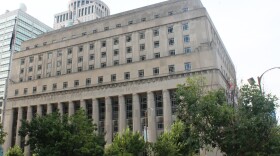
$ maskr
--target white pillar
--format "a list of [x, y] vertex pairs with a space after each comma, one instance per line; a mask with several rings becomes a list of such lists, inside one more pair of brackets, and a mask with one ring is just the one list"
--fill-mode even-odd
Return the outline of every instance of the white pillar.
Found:
[[12, 138], [12, 133], [11, 135], [12, 130], [13, 120], [13, 115], [14, 113], [13, 108], [9, 108], [11, 109], [6, 109], [5, 112], [5, 116], [3, 125], [4, 127], [4, 131], [7, 132], [7, 136], [5, 138], [4, 149], [4, 153], [6, 153], [11, 146]]
[[18, 116], [17, 123], [16, 138], [16, 145], [20, 146], [21, 142], [21, 136], [19, 136], [18, 132], [22, 124], [21, 122], [22, 118], [22, 107], [19, 107], [18, 110]]
[[[27, 111], [27, 121], [31, 121], [32, 119], [32, 109], [31, 111], [32, 107], [30, 106], [28, 106]], [[26, 146], [24, 148], [24, 155], [26, 156], [30, 156], [30, 145]], [[27, 135], [25, 138], [25, 141], [28, 141], [29, 139], [29, 138]]]
[[147, 109], [148, 113], [148, 141], [151, 142], [156, 142], [157, 135], [156, 120], [156, 116], [155, 112], [156, 110], [155, 106], [154, 93], [152, 92], [148, 92], [147, 95], [148, 99], [147, 103], [148, 107]]
[[99, 104], [97, 99], [92, 99], [92, 107], [93, 111], [92, 109], [93, 114], [92, 112], [93, 121], [97, 126], [98, 130], [99, 128]]
[[47, 104], [47, 114], [51, 114], [52, 112], [52, 104], [48, 103], [50, 104]]
[[87, 112], [86, 101], [84, 100], [80, 100], [80, 108], [84, 110], [86, 112]]
[[112, 102], [110, 97], [106, 97], [105, 100], [106, 115], [105, 118], [105, 140], [107, 144], [111, 144], [112, 142]]
[[61, 116], [65, 115], [63, 113], [63, 104], [64, 103], [60, 102], [58, 104], [58, 110]]
[[74, 108], [74, 102], [73, 101], [69, 101], [68, 108], [68, 113], [69, 117], [73, 115], [75, 113]]
[[122, 133], [126, 128], [126, 107], [124, 97], [125, 96], [121, 95], [119, 97], [119, 132]]
[[169, 131], [171, 129], [172, 121], [172, 110], [170, 98], [170, 94], [168, 90], [163, 90], [163, 112], [164, 122], [164, 126], [165, 130]]
[[139, 95], [136, 93], [137, 94], [133, 94], [133, 131], [136, 132], [138, 131], [139, 133], [141, 130], [141, 123], [140, 112], [140, 108]]
[[42, 116], [42, 105], [37, 105], [37, 114], [38, 116]]

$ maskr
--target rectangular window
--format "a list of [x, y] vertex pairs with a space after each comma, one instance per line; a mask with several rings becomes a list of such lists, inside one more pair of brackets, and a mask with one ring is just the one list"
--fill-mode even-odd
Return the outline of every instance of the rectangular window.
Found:
[[126, 47], [126, 51], [127, 53], [131, 53], [132, 51], [132, 47]]
[[29, 72], [32, 72], [33, 71], [33, 67], [29, 67]]
[[75, 80], [74, 83], [74, 87], [78, 87], [79, 85], [79, 80]]
[[104, 27], [104, 31], [110, 30], [109, 29], [109, 27]]
[[140, 41], [141, 39], [145, 39], [145, 32], [141, 32], [140, 31], [139, 36]]
[[61, 65], [61, 61], [57, 61], [57, 67], [60, 67]]
[[97, 29], [94, 29], [93, 32], [93, 34], [97, 33]]
[[159, 36], [159, 29], [154, 29], [153, 32], [153, 36]]
[[169, 68], [169, 72], [170, 74], [175, 72], [175, 66], [173, 65], [169, 65], [168, 68]]
[[24, 94], [26, 95], [28, 93], [28, 89], [26, 88], [24, 88]]
[[176, 54], [175, 51], [176, 50], [169, 50], [169, 54], [170, 56], [174, 56]]
[[83, 57], [78, 57], [78, 63], [79, 63], [83, 62]]
[[183, 12], [187, 12], [188, 10], [188, 8], [183, 8]]
[[187, 54], [192, 52], [191, 47], [185, 47], [184, 49], [184, 53]]
[[121, 26], [121, 24], [116, 24], [116, 28], [122, 27]]
[[159, 48], [159, 41], [155, 41], [154, 44], [154, 48]]
[[159, 18], [159, 14], [158, 14], [154, 15], [155, 20], [157, 18]]
[[141, 57], [140, 55], [140, 61], [142, 61], [146, 60], [146, 55], [142, 55]]
[[169, 17], [171, 15], [173, 15], [173, 11], [172, 11], [168, 12]]
[[48, 53], [48, 59], [51, 59], [52, 57], [52, 53]]
[[89, 70], [93, 70], [94, 69], [94, 65], [89, 65]]
[[72, 59], [68, 59], [67, 62], [68, 66], [70, 64], [72, 64]]
[[119, 43], [119, 39], [118, 38], [114, 38], [113, 42], [115, 44], [113, 45], [118, 45]]
[[94, 43], [91, 43], [89, 46], [90, 51], [91, 50], [94, 50]]
[[69, 74], [73, 71], [71, 69], [67, 69], [67, 74]]
[[117, 56], [119, 53], [119, 49], [114, 49], [114, 56]]
[[79, 52], [82, 52], [83, 50], [83, 46], [79, 46], [78, 49]]
[[18, 95], [18, 89], [15, 90], [15, 95]]
[[103, 76], [99, 76], [98, 79], [98, 83], [103, 83]]
[[34, 57], [29, 57], [29, 62], [32, 63], [33, 63], [34, 59]]
[[32, 76], [29, 76], [28, 79], [28, 81], [31, 81], [32, 80]]
[[102, 58], [105, 58], [106, 56], [106, 52], [102, 52], [101, 55]]
[[87, 78], [86, 81], [86, 86], [92, 85], [91, 84], [91, 78]]
[[55, 90], [57, 89], [57, 84], [55, 82], [52, 86], [52, 89]]
[[101, 47], [106, 47], [106, 41], [102, 41], [101, 43]]
[[143, 22], [146, 21], [146, 18], [141, 18], [142, 23]]
[[114, 62], [114, 66], [120, 65], [119, 64], [119, 60], [115, 60]]
[[184, 38], [184, 43], [189, 43], [190, 41], [190, 39], [189, 35], [185, 35]]
[[144, 70], [138, 70], [138, 77], [144, 77]]
[[23, 74], [24, 72], [24, 68], [21, 68], [20, 70], [20, 74]]
[[184, 23], [183, 25], [182, 23], [183, 31], [185, 31], [189, 29], [188, 23]]
[[127, 58], [126, 61], [128, 63], [132, 63], [132, 58]]
[[38, 55], [38, 60], [41, 61], [42, 61], [43, 55]]
[[105, 68], [106, 66], [106, 62], [102, 62], [104, 63], [101, 63], [101, 68]]
[[153, 75], [159, 75], [159, 67], [155, 67], [157, 68], [153, 68]]
[[140, 44], [140, 51], [144, 51], [145, 49], [145, 44]]
[[174, 38], [170, 38], [168, 41], [168, 43], [170, 46], [174, 45]]
[[94, 60], [95, 56], [94, 54], [90, 54], [89, 60]]
[[111, 77], [111, 82], [115, 82], [116, 80], [116, 74], [112, 74]]
[[134, 24], [133, 23], [133, 21], [128, 21], [128, 25]]
[[78, 72], [82, 72], [83, 68], [82, 67], [78, 67], [77, 71], [78, 69]]
[[130, 78], [130, 72], [125, 72], [124, 74], [124, 78], [125, 80], [129, 80]]
[[42, 90], [44, 93], [47, 89], [47, 85], [43, 85]]
[[185, 69], [186, 71], [190, 71], [191, 69], [191, 64], [192, 63], [189, 62], [185, 63]]
[[33, 93], [36, 93], [37, 91], [37, 87], [33, 87]]
[[168, 33], [173, 33], [173, 26], [169, 26], [168, 29]]
[[66, 89], [68, 86], [68, 82], [63, 82], [63, 89]]
[[21, 64], [22, 66], [25, 62], [25, 59], [21, 59]]
[[154, 56], [154, 58], [160, 58], [160, 53], [155, 53]]
[[126, 42], [131, 42], [131, 35], [127, 35], [126, 38]]
[[68, 48], [67, 50], [67, 54], [70, 55], [72, 54], [72, 48]]
[[48, 63], [47, 65], [47, 69], [51, 69], [52, 66], [51, 63]]
[[61, 75], [61, 71], [57, 71], [57, 75], [56, 73], [57, 76]]
[[62, 56], [62, 52], [63, 51], [59, 50], [57, 52], [57, 57], [61, 57]]
[[37, 79], [41, 79], [41, 75], [37, 75]]

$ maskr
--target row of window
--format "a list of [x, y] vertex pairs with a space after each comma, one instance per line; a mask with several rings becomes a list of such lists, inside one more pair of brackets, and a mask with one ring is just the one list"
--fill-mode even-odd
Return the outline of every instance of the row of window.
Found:
[[[168, 68], [169, 74], [171, 74], [175, 73], [175, 65], [169, 65]], [[156, 76], [160, 74], [160, 70], [159, 67], [155, 67], [154, 69], [153, 67], [153, 75]], [[138, 70], [138, 78], [143, 78], [145, 75], [144, 69], [140, 70]], [[185, 63], [185, 69], [186, 71], [190, 71], [191, 69], [191, 64], [192, 63], [189, 62]], [[130, 80], [130, 72], [124, 72], [124, 79], [126, 80]], [[117, 74], [111, 74], [111, 82], [116, 82], [117, 80]], [[92, 84], [92, 80], [91, 78], [87, 78], [85, 83], [87, 87], [88, 86]], [[102, 84], [104, 79], [104, 77], [103, 76], [99, 76], [97, 82], [98, 80], [98, 84]], [[74, 83], [74, 87], [78, 87], [80, 85], [80, 81], [79, 80], [75, 80]], [[65, 89], [68, 88], [68, 82], [63, 82], [63, 87], [61, 88]], [[47, 91], [47, 85], [43, 85], [42, 90], [42, 92]], [[52, 87], [52, 90], [56, 90], [57, 89], [57, 85], [55, 82]], [[28, 93], [28, 89], [26, 88], [24, 88], [24, 90], [23, 94], [27, 94]], [[37, 91], [37, 87], [33, 87], [33, 93], [36, 93]], [[18, 95], [19, 91], [17, 90], [19, 89], [15, 90], [15, 95]], [[32, 80], [32, 77], [29, 79]]]

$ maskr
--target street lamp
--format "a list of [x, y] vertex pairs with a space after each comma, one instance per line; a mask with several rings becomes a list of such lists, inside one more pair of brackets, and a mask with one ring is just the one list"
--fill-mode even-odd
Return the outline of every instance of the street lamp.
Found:
[[[262, 94], [263, 94], [262, 88], [261, 85], [261, 81], [264, 74], [271, 70], [276, 69], [280, 69], [280, 67], [275, 67], [271, 68], [262, 73], [261, 76], [259, 76], [257, 77], [258, 83], [259, 88]], [[251, 78], [249, 78], [248, 81], [250, 85], [252, 85], [256, 82], [255, 81], [253, 77]]]

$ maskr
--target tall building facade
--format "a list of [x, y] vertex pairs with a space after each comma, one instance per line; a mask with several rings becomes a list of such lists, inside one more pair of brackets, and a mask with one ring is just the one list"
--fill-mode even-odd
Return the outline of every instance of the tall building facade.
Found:
[[[5, 100], [5, 96], [6, 84], [8, 76], [11, 56], [12, 56], [10, 46], [12, 35], [14, 29], [15, 27], [15, 32], [14, 51], [15, 53], [19, 51], [20, 51], [20, 46], [22, 42], [36, 37], [41, 34], [49, 31], [52, 30], [52, 29], [38, 20], [26, 13], [26, 9], [24, 5], [22, 5], [20, 9], [12, 11], [8, 11], [4, 14], [0, 15], [0, 120], [2, 123], [3, 107]], [[15, 24], [15, 20], [16, 22], [16, 27]]]
[[76, 24], [104, 17], [110, 15], [110, 10], [108, 6], [103, 2], [100, 0], [69, 0], [68, 7], [68, 11], [66, 11], [59, 13], [54, 16], [54, 29], [58, 29]]
[[[21, 120], [30, 120], [37, 115], [44, 115], [58, 110], [62, 114], [72, 115], [80, 108], [86, 110], [88, 116], [97, 124], [99, 132], [106, 132], [105, 140], [110, 144], [116, 132], [121, 132], [128, 126], [134, 131], [143, 132], [145, 126], [148, 126], [148, 140], [153, 143], [164, 129], [169, 130], [174, 119], [177, 106], [174, 96], [177, 84], [185, 83], [187, 77], [198, 75], [206, 78], [206, 89], [221, 88], [229, 89], [231, 79], [235, 79], [236, 75], [234, 66], [206, 10], [199, 0], [170, 0], [164, 2], [86, 22], [59, 30], [47, 33], [37, 38], [23, 43], [21, 47], [22, 51], [14, 55], [12, 67], [11, 82], [8, 89], [8, 104], [5, 111], [5, 122], [4, 129], [8, 134], [5, 144], [5, 149], [16, 144], [20, 145], [23, 138], [19, 137], [17, 132], [21, 124]], [[25, 147], [25, 152], [29, 151], [28, 147]]]

